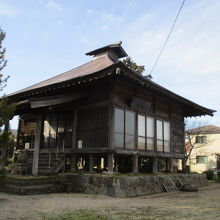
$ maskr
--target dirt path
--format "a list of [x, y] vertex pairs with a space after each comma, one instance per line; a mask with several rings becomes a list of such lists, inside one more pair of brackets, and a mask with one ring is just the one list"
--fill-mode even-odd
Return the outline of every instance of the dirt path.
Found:
[[144, 196], [135, 198], [113, 198], [105, 196], [96, 195], [74, 194], [68, 194], [64, 193], [60, 194], [38, 195], [30, 196], [19, 196], [0, 193], [0, 219], [14, 220], [15, 219], [30, 220], [47, 219], [48, 216], [55, 216], [63, 213], [72, 212], [79, 210], [94, 210], [100, 213], [106, 214], [108, 216], [113, 219], [169, 219], [201, 219], [220, 220], [220, 184], [216, 184], [212, 183], [207, 187], [200, 188], [198, 192], [192, 192], [166, 193], [148, 196]]

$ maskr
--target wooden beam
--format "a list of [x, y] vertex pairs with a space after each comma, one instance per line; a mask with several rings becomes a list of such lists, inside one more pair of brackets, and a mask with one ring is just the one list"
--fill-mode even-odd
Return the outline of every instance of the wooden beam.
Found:
[[72, 101], [76, 100], [85, 96], [86, 96], [87, 93], [83, 92], [76, 92], [70, 95], [63, 95], [55, 96], [45, 97], [37, 98], [30, 100], [31, 106], [31, 108], [36, 108], [49, 106], [56, 105]]
[[38, 174], [38, 170], [39, 156], [39, 152], [41, 140], [41, 136], [42, 122], [42, 115], [38, 115], [37, 117], [36, 124], [36, 132], [34, 146], [33, 164], [32, 167], [32, 174], [33, 176], [37, 176]]
[[102, 101], [89, 104], [87, 104], [79, 106], [80, 111], [82, 109], [89, 109], [101, 107], [107, 106], [106, 107], [109, 105], [109, 100], [105, 100], [107, 101]]

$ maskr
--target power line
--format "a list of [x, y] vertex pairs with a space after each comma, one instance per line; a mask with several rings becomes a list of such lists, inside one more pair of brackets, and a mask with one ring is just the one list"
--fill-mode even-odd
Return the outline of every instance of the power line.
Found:
[[174, 28], [178, 18], [185, 2], [185, 0], [183, 0], [183, 1], [178, 12], [173, 24], [167, 37], [159, 54], [151, 70], [149, 75], [151, 75], [151, 74], [155, 68], [163, 52], [163, 50], [164, 50], [167, 43], [169, 39]]

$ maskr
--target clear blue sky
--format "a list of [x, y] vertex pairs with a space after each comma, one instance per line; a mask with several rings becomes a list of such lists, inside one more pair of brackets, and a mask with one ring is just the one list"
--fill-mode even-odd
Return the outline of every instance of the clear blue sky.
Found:
[[[7, 50], [8, 65], [4, 72], [11, 76], [4, 92], [9, 93], [31, 85], [82, 64], [91, 59], [85, 56], [85, 52], [119, 40], [123, 40], [123, 46], [127, 53], [140, 65], [145, 65], [146, 70], [145, 74], [148, 74], [170, 29], [179, 8], [182, 0], [141, 0], [137, 1], [131, 0], [114, 0], [110, 1], [92, 0], [11, 0], [0, 0], [0, 25], [7, 34], [7, 38], [4, 43]], [[153, 74], [153, 80], [171, 90], [201, 105], [220, 111], [220, 24], [220, 0], [186, 0], [178, 21], [165, 50]], [[209, 124], [220, 126], [220, 114], [216, 113], [214, 117], [202, 117], [201, 120]], [[12, 127], [16, 127], [17, 123], [13, 122]]]

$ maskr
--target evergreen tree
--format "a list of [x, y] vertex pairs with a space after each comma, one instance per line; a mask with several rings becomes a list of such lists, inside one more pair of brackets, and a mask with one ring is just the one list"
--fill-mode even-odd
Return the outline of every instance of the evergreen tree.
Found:
[[[6, 99], [4, 95], [1, 95], [0, 100], [0, 137], [1, 135], [0, 140], [0, 167], [4, 167], [7, 157], [7, 148], [9, 141], [10, 134], [9, 130], [9, 126], [8, 122], [11, 117], [13, 116], [14, 108], [13, 106], [9, 105], [8, 106], [7, 97]], [[0, 91], [2, 92], [6, 85], [9, 76], [4, 76], [2, 73], [2, 71], [5, 67], [7, 63], [7, 61], [5, 58], [6, 49], [3, 46], [3, 40], [5, 39], [6, 35], [6, 34], [0, 27]], [[4, 125], [4, 132], [1, 132], [1, 129]]]
[[[140, 75], [143, 75], [144, 70], [145, 72], [145, 68], [142, 64], [142, 66], [137, 65], [136, 62], [135, 62], [129, 57], [126, 58], [122, 61], [126, 66]], [[149, 75], [144, 76], [149, 79], [152, 79], [152, 77], [153, 76]]]

